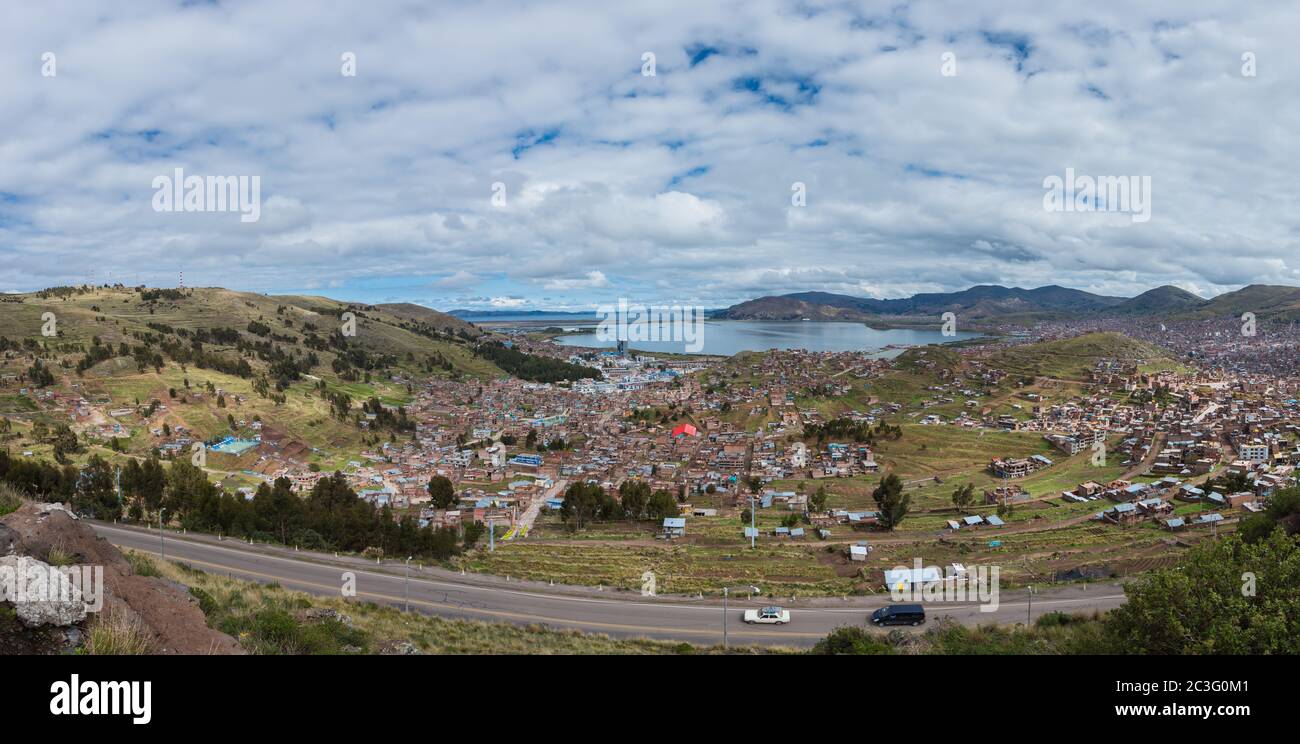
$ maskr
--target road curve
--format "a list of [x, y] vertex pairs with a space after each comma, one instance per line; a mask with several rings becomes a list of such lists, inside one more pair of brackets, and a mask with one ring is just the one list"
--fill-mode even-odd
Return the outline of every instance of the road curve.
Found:
[[[276, 582], [284, 587], [320, 596], [340, 596], [346, 571], [355, 575], [356, 599], [398, 606], [409, 600], [410, 609], [440, 616], [541, 625], [626, 637], [643, 637], [706, 644], [722, 643], [724, 615], [721, 602], [676, 596], [643, 597], [633, 593], [572, 586], [553, 587], [539, 582], [519, 582], [493, 576], [459, 574], [441, 569], [411, 567], [408, 589], [401, 562], [379, 565], [354, 557], [339, 557], [220, 539], [210, 536], [167, 533], [161, 547], [158, 531], [89, 521], [98, 534], [118, 546], [156, 555], [164, 548], [167, 559], [180, 560], [204, 571], [262, 583]], [[890, 603], [887, 596], [840, 599], [732, 599], [727, 612], [728, 636], [732, 644], [810, 646], [836, 627], [864, 623], [871, 610]], [[1125, 598], [1117, 584], [1072, 585], [1035, 594], [1031, 605], [1034, 618], [1048, 611], [1078, 612], [1116, 608]], [[977, 602], [929, 603], [926, 609], [930, 618], [948, 616], [968, 625], [1024, 622], [1030, 609], [1024, 592], [1003, 592], [996, 611], [982, 613]], [[792, 621], [788, 626], [746, 626], [741, 620], [743, 610], [777, 602], [791, 611]]]

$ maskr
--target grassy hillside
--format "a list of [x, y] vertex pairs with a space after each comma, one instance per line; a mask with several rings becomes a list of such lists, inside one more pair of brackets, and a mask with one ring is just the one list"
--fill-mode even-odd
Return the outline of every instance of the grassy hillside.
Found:
[[1087, 380], [1098, 361], [1109, 359], [1136, 364], [1142, 364], [1169, 359], [1169, 353], [1154, 345], [1133, 339], [1118, 333], [1093, 333], [1062, 340], [1031, 344], [1010, 348], [995, 355], [990, 363], [1012, 374], [1027, 376], [1046, 376], [1058, 379], [1078, 381]]
[[[165, 290], [157, 298], [129, 288], [95, 288], [88, 291], [56, 291], [10, 296], [0, 306], [0, 334], [14, 340], [33, 338], [41, 340], [42, 314], [50, 311], [56, 316], [59, 343], [89, 343], [97, 336], [104, 344], [137, 343], [133, 333], [172, 335], [158, 326], [187, 331], [233, 329], [253, 340], [250, 323], [262, 323], [268, 331], [260, 337], [293, 352], [306, 352], [310, 336], [323, 341], [342, 328], [341, 314], [350, 311], [356, 315], [356, 335], [347, 337], [347, 344], [373, 355], [394, 355], [396, 368], [415, 370], [432, 358], [440, 363], [449, 361], [450, 370], [436, 365], [432, 374], [456, 374], [485, 378], [502, 374], [495, 366], [473, 355], [466, 347], [466, 339], [482, 335], [482, 331], [459, 319], [412, 305], [378, 306], [348, 303], [322, 297], [265, 295], [214, 288], [194, 288], [181, 291]], [[342, 349], [321, 348], [316, 352], [327, 368]], [[214, 352], [230, 351], [233, 346], [212, 342]]]
[[1247, 312], [1251, 312], [1262, 318], [1267, 317], [1283, 320], [1291, 320], [1300, 319], [1300, 287], [1269, 285], [1250, 285], [1239, 290], [1219, 295], [1204, 305], [1186, 314], [1187, 317], [1203, 318], [1229, 316], [1235, 317]]
[[[34, 427], [68, 424], [68, 404], [52, 397], [45, 403], [18, 393], [37, 356], [53, 376], [40, 395], [64, 395], [63, 401], [85, 399], [96, 409], [76, 422], [77, 431], [120, 426], [116, 448], [130, 456], [147, 455], [160, 441], [150, 430], [182, 430], [202, 440], [228, 434], [253, 437], [253, 422], [263, 422], [263, 433], [298, 449], [294, 457], [336, 468], [365, 447], [366, 432], [333, 414], [329, 396], [347, 394], [353, 411], [371, 397], [393, 406], [410, 402], [409, 390], [395, 375], [490, 379], [505, 373], [471, 349], [483, 331], [464, 321], [414, 305], [368, 306], [309, 296], [271, 296], [212, 288], [161, 290], [102, 288], [58, 288], [33, 294], [8, 296], [0, 304], [0, 376], [0, 408], [20, 448], [42, 458], [52, 454], [51, 444], [31, 436]], [[213, 452], [208, 464], [218, 476], [248, 467], [251, 463]], [[79, 459], [95, 454], [112, 457], [109, 439], [92, 440]], [[56, 336], [42, 336], [43, 319], [52, 318]], [[351, 312], [356, 332], [344, 324]]]

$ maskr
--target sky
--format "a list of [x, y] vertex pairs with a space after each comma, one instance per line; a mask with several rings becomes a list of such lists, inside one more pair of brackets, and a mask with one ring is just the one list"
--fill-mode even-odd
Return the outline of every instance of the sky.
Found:
[[[1207, 297], [1254, 283], [1300, 285], [1297, 125], [1300, 121], [1300, 4], [1221, 2], [831, 2], [624, 0], [617, 2], [132, 2], [5, 3], [0, 19], [0, 292], [88, 282], [200, 286], [377, 302], [410, 301], [436, 308], [588, 310], [615, 299], [721, 307], [758, 296], [812, 290], [885, 298], [989, 284], [1030, 287], [1053, 283], [1123, 297], [1169, 283]], [[258, 178], [258, 213], [186, 209], [159, 202], [177, 168], [186, 176]], [[1086, 179], [1123, 178], [1133, 192], [1061, 206], [1048, 185], [1068, 171]]]

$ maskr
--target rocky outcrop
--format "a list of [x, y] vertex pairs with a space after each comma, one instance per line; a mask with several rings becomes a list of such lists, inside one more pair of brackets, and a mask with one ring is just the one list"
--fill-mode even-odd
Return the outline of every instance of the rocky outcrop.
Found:
[[185, 586], [161, 578], [136, 575], [124, 556], [62, 505], [29, 503], [0, 519], [0, 548], [9, 561], [2, 564], [30, 569], [55, 563], [73, 568], [102, 567], [102, 604], [96, 612], [85, 613], [85, 602], [78, 603], [84, 614], [75, 620], [69, 605], [32, 606], [28, 603], [0, 603], [0, 653], [63, 653], [82, 643], [91, 624], [107, 618], [138, 628], [147, 640], [151, 654], [235, 654], [244, 652], [236, 640], [207, 626], [205, 616]]
[[0, 601], [12, 604], [18, 620], [27, 627], [33, 628], [45, 625], [68, 626], [86, 619], [88, 599], [83, 596], [80, 586], [69, 577], [69, 573], [37, 559], [25, 556], [8, 555], [0, 557]]

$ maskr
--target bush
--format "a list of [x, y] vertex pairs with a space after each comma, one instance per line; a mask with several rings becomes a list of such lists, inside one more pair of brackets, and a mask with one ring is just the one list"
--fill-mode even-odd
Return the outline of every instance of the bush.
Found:
[[219, 611], [219, 607], [217, 601], [207, 592], [201, 588], [191, 586], [189, 590], [190, 595], [198, 601], [201, 610], [205, 616], [209, 618]]
[[327, 655], [340, 654], [352, 649], [365, 651], [369, 640], [366, 632], [352, 627], [336, 618], [328, 618], [317, 621], [304, 621], [284, 606], [301, 607], [301, 602], [290, 599], [285, 602], [267, 600], [262, 607], [250, 614], [228, 615], [220, 622], [220, 630], [238, 638], [244, 646], [254, 653], [278, 655]]
[[139, 576], [154, 577], [162, 575], [156, 565], [150, 557], [146, 555], [132, 551], [126, 551], [125, 557], [131, 567], [134, 574]]
[[895, 653], [894, 649], [886, 640], [862, 627], [854, 626], [845, 626], [836, 629], [816, 644], [810, 653], [817, 655], [891, 655]]
[[0, 516], [8, 514], [18, 509], [24, 501], [22, 493], [8, 483], [0, 482]]

